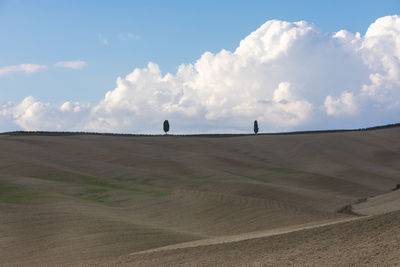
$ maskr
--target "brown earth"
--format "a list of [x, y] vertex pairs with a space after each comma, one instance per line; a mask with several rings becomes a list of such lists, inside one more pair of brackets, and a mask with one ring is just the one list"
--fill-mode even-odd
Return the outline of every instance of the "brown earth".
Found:
[[262, 238], [255, 238], [234, 242], [226, 242], [218, 244], [160, 251], [124, 256], [110, 262], [104, 261], [94, 261], [86, 263], [101, 266], [215, 266], [400, 266], [400, 212], [386, 214], [364, 218], [358, 220], [304, 230], [270, 236]]
[[[334, 259], [342, 265], [361, 264], [399, 264], [399, 213], [378, 214], [398, 210], [400, 191], [391, 191], [400, 181], [400, 127], [380, 130], [326, 133], [224, 137], [212, 136], [152, 136], [70, 135], [19, 135], [5, 134], [0, 137], [0, 262], [5, 266], [76, 265], [80, 264], [173, 265], [334, 265]], [[355, 218], [353, 214], [377, 215], [371, 217], [309, 229], [317, 225]], [[343, 207], [353, 203], [353, 213], [338, 213]], [[353, 253], [351, 245], [361, 253]]]

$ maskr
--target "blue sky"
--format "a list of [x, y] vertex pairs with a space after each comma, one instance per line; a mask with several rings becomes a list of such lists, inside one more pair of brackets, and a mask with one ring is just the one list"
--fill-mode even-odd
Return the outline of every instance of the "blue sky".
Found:
[[[0, 1], [0, 37], [0, 68], [22, 64], [35, 64], [48, 66], [48, 70], [29, 73], [15, 71], [0, 76], [0, 104], [10, 101], [17, 103], [30, 95], [43, 102], [59, 106], [66, 101], [76, 101], [95, 104], [103, 99], [106, 92], [115, 89], [117, 77], [123, 77], [137, 68], [145, 68], [148, 62], [157, 63], [163, 75], [168, 72], [175, 74], [180, 64], [195, 63], [207, 50], [215, 54], [224, 49], [234, 51], [242, 40], [266, 22], [273, 19], [291, 22], [304, 20], [310, 23], [324, 35], [344, 29], [353, 33], [360, 32], [362, 37], [372, 22], [383, 16], [398, 14], [400, 9], [400, 0], [370, 1], [149, 1], [15, 1]], [[79, 69], [64, 68], [53, 66], [58, 62], [73, 61], [82, 60], [86, 65]]]

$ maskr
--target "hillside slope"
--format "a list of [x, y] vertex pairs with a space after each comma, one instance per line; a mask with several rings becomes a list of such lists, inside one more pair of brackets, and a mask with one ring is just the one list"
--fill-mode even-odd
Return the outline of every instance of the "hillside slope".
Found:
[[365, 131], [282, 135], [234, 136], [230, 137], [182, 136], [151, 136], [73, 135], [18, 135], [8, 134], [0, 136], [0, 242], [0, 262], [12, 264], [40, 264], [43, 258], [56, 264], [72, 263], [94, 259], [113, 258], [130, 253], [187, 241], [273, 229], [323, 221], [351, 217], [351, 214], [337, 213], [345, 206], [363, 199], [389, 192], [400, 180], [400, 127]]
[[236, 242], [186, 248], [125, 256], [111, 262], [91, 262], [100, 266], [112, 264], [120, 266], [178, 266], [237, 266], [398, 266], [400, 262], [400, 212], [396, 212], [358, 220], [279, 235], [262, 238], [257, 238]]

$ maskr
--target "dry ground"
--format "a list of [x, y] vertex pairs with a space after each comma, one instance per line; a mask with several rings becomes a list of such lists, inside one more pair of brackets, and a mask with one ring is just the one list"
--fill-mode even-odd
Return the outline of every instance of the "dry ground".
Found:
[[[399, 213], [393, 213], [322, 227], [286, 233], [307, 226], [353, 218], [352, 214], [337, 212], [347, 205], [353, 203], [353, 212], [369, 215], [398, 210], [400, 191], [391, 191], [400, 181], [400, 127], [380, 130], [326, 133], [224, 137], [128, 136], [77, 135], [0, 135], [0, 262], [5, 266], [14, 266], [86, 264], [167, 265], [247, 265], [333, 264], [335, 259], [342, 264], [371, 263], [399, 264]], [[197, 246], [137, 254], [133, 253], [194, 241], [201, 242]], [[350, 245], [363, 252], [354, 254]]]
[[193, 247], [171, 250], [164, 250], [150, 253], [136, 254], [125, 256], [110, 262], [87, 262], [86, 264], [94, 264], [100, 266], [191, 266], [400, 266], [400, 212], [396, 212], [343, 223], [261, 238], [256, 238], [235, 242], [222, 243], [213, 245]]

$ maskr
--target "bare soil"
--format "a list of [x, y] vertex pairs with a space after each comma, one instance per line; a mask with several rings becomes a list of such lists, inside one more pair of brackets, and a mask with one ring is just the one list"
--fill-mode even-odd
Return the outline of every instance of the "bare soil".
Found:
[[[112, 264], [123, 266], [396, 266], [400, 265], [400, 212], [396, 212], [327, 226], [314, 228], [261, 238], [255, 238], [242, 241], [222, 243], [213, 245], [183, 248], [174, 250], [164, 250], [146, 253], [129, 255], [112, 262]], [[93, 262], [101, 266], [110, 264], [107, 262]]]
[[[304, 134], [212, 137], [198, 136], [162, 136], [44, 135], [0, 135], [0, 254], [1, 266], [130, 265], [146, 266], [163, 265], [254, 265], [341, 265], [399, 265], [399, 224], [400, 190], [391, 191], [400, 181], [400, 127], [366, 131]], [[354, 214], [337, 212], [350, 205]], [[356, 214], [372, 216], [360, 219]]]

